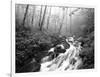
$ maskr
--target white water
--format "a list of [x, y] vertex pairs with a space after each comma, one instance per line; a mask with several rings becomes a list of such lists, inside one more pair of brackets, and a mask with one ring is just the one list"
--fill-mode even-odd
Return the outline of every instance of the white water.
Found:
[[[70, 44], [70, 48], [65, 50], [67, 51], [64, 53], [59, 54], [58, 57], [54, 58], [52, 61], [48, 61], [41, 63], [41, 67], [40, 71], [59, 71], [72, 70], [78, 69], [78, 68], [82, 63], [81, 59], [79, 57], [79, 52], [81, 51], [81, 47], [79, 42], [73, 41], [73, 44], [72, 42], [68, 42], [67, 38], [66, 41]], [[75, 46], [76, 43], [77, 46]]]

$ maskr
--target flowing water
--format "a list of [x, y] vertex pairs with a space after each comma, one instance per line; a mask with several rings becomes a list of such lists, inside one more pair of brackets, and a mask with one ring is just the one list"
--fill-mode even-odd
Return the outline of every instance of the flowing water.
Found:
[[40, 71], [60, 71], [73, 70], [78, 69], [78, 68], [82, 63], [82, 61], [80, 57], [79, 56], [80, 51], [81, 53], [81, 48], [83, 47], [81, 47], [79, 42], [77, 41], [72, 42], [74, 43], [66, 41], [69, 43], [70, 47], [68, 49], [67, 48], [65, 53], [61, 53], [56, 57], [52, 60], [50, 61], [48, 61], [41, 63], [41, 66]]

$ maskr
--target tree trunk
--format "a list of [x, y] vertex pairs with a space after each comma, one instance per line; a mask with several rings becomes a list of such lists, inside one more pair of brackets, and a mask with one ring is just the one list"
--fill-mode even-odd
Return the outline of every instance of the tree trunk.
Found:
[[51, 8], [53, 7], [50, 7], [49, 15], [47, 21], [47, 30], [49, 26], [49, 24], [51, 13]]
[[62, 8], [63, 12], [63, 16], [61, 24], [60, 23], [59, 33], [61, 33], [62, 26], [63, 26], [64, 14], [65, 8]]
[[22, 26], [23, 24], [23, 28], [25, 25], [25, 21], [28, 11], [29, 5], [27, 5], [26, 8], [24, 16]]
[[45, 17], [47, 6], [45, 6], [43, 17], [40, 25], [40, 31], [42, 31], [42, 28], [44, 23]]
[[39, 22], [39, 29], [41, 25], [41, 24], [42, 12], [42, 7], [44, 6], [41, 5], [40, 15]]
[[32, 20], [31, 23], [33, 27], [34, 22], [35, 10], [35, 6], [32, 8], [34, 8], [33, 11]]
[[68, 12], [68, 8], [66, 8], [66, 33], [67, 31], [67, 27], [68, 25], [67, 26], [68, 22], [67, 16]]
[[[72, 23], [72, 15], [70, 14], [70, 35], [72, 33], [71, 29]], [[70, 13], [71, 13], [71, 7], [70, 9]]]

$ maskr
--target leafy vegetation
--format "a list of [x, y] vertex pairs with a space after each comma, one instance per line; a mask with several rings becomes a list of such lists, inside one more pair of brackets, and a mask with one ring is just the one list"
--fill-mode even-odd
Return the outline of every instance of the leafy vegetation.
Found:
[[88, 15], [89, 16], [86, 23], [88, 26], [84, 28], [83, 33], [84, 34], [80, 37], [83, 37], [79, 40], [84, 44], [82, 46], [83, 48], [80, 54], [81, 59], [82, 57], [83, 63], [83, 65], [79, 68], [83, 69], [87, 69], [94, 68], [94, 63], [95, 65], [94, 60], [95, 60], [94, 57], [94, 49], [95, 51], [94, 46], [94, 13], [93, 11], [92, 13], [90, 8]]

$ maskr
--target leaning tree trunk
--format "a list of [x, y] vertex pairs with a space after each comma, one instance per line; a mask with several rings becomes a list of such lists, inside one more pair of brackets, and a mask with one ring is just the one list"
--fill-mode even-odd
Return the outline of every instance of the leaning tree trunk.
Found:
[[29, 5], [27, 5], [26, 8], [23, 20], [22, 24], [24, 28], [25, 26], [25, 21], [28, 11]]

